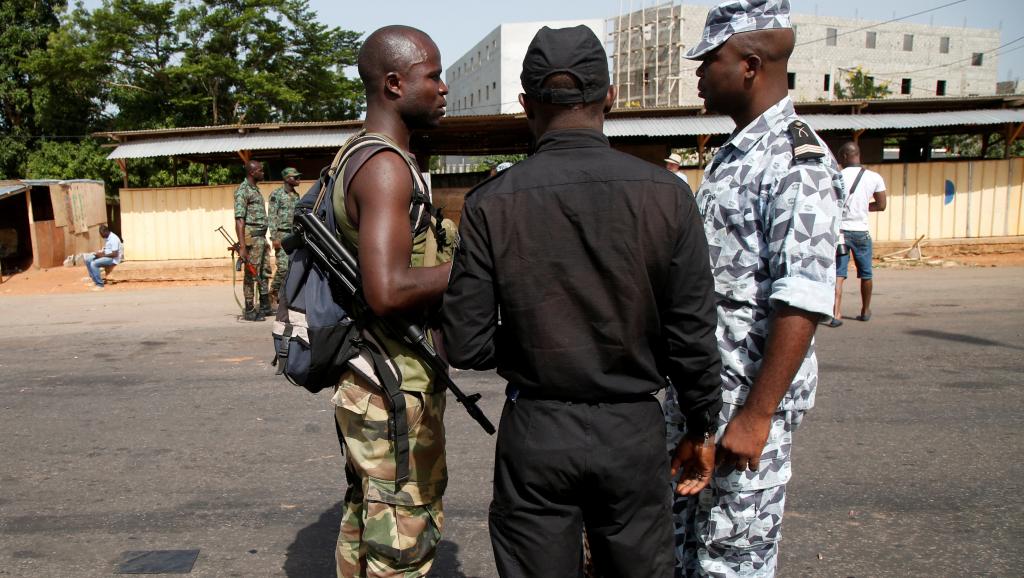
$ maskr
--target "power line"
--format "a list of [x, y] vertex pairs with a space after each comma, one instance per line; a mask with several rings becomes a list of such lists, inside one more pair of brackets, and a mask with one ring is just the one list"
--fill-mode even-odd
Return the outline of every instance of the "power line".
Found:
[[[939, 65], [908, 71], [888, 73], [885, 74], [898, 75], [903, 75], [916, 73], [950, 66], [971, 60], [976, 56], [972, 55], [972, 56], [947, 63]], [[997, 47], [977, 54], [990, 54], [1024, 39], [1024, 36], [1020, 36]]]
[[900, 21], [917, 16], [942, 9], [948, 7], [968, 1], [966, 0], [957, 0], [952, 2], [915, 13], [892, 19], [878, 23], [871, 24], [839, 33], [832, 37], [826, 36], [821, 38], [800, 43], [794, 45], [797, 47], [838, 37], [873, 28]]

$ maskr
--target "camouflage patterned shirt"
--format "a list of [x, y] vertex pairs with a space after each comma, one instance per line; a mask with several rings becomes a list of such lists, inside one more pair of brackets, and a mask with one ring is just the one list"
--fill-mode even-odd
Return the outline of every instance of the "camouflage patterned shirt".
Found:
[[254, 185], [250, 184], [248, 180], [244, 180], [239, 186], [234, 195], [234, 215], [236, 219], [245, 218], [246, 228], [263, 228], [267, 226], [267, 215], [266, 208], [263, 197], [258, 188]]
[[[717, 335], [722, 356], [723, 402], [742, 406], [762, 363], [771, 314], [777, 303], [828, 316], [832, 314], [835, 278], [835, 249], [845, 192], [836, 162], [816, 134], [812, 136], [822, 145], [824, 156], [800, 160], [794, 158], [794, 144], [788, 128], [797, 118], [790, 97], [784, 98], [747, 126], [735, 132], [708, 165], [697, 199], [704, 221], [716, 291], [718, 315]], [[818, 372], [813, 340], [804, 360], [779, 410], [808, 409], [813, 406]]]
[[300, 197], [297, 191], [288, 192], [284, 185], [274, 190], [269, 197], [268, 215], [270, 240], [279, 240], [291, 232], [294, 216], [295, 206]]

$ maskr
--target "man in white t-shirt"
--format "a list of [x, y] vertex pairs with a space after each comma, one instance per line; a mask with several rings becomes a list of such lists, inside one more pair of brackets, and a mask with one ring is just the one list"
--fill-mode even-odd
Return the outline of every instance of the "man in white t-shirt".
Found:
[[93, 290], [101, 290], [104, 286], [104, 281], [100, 274], [100, 268], [111, 268], [120, 263], [123, 258], [123, 246], [118, 236], [110, 230], [106, 223], [99, 226], [99, 233], [104, 240], [104, 245], [102, 249], [93, 253], [84, 254], [84, 260], [90, 277], [95, 286]]
[[828, 326], [837, 327], [842, 324], [841, 305], [843, 283], [848, 275], [848, 268], [851, 252], [855, 263], [858, 277], [861, 281], [862, 312], [855, 318], [860, 321], [869, 321], [871, 317], [871, 296], [873, 287], [872, 262], [872, 242], [869, 231], [868, 212], [884, 211], [886, 207], [885, 183], [880, 175], [861, 166], [860, 151], [857, 144], [851, 141], [843, 144], [838, 151], [837, 159], [842, 169], [842, 175], [847, 191], [847, 199], [840, 228], [845, 244], [849, 250], [846, 254], [837, 256], [834, 316]]
[[682, 159], [681, 155], [673, 152], [668, 158], [664, 159], [665, 164], [665, 168], [680, 178], [683, 182], [689, 186], [688, 179], [682, 169], [681, 170]]

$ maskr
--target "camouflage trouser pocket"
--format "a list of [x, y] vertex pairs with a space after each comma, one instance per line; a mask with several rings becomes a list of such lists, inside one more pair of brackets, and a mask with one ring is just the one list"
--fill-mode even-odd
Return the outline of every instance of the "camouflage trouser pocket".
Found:
[[373, 501], [368, 501], [364, 510], [363, 531], [363, 541], [367, 550], [367, 568], [369, 576], [389, 570], [421, 571], [425, 574], [440, 542], [443, 523], [440, 500], [420, 506], [405, 506]]

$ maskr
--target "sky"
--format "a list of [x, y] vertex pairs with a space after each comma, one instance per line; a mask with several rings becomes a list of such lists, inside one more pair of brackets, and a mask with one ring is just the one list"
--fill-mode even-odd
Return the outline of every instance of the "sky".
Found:
[[[612, 17], [620, 13], [655, 5], [655, 0], [517, 0], [513, 2], [484, 0], [444, 0], [429, 3], [418, 0], [359, 2], [332, 0], [310, 0], [310, 5], [327, 25], [368, 33], [384, 25], [401, 24], [418, 27], [431, 35], [439, 47], [445, 69], [501, 23]], [[793, 13], [879, 20], [887, 20], [953, 4], [906, 20], [913, 23], [1000, 29], [1003, 44], [1024, 35], [1024, 10], [1018, 0], [822, 0], [790, 0]], [[1016, 80], [1024, 77], [1024, 39], [1000, 50], [998, 80]], [[685, 4], [716, 5], [718, 0], [686, 0]], [[84, 0], [85, 7], [93, 8], [101, 4], [101, 0]]]
[[[310, 0], [310, 4], [325, 24], [367, 33], [387, 24], [403, 24], [420, 28], [432, 36], [441, 51], [443, 65], [445, 69], [501, 23], [613, 17], [622, 12], [656, 4], [653, 0], [522, 0], [497, 2], [488, 0], [445, 0], [430, 3], [412, 0], [382, 1], [365, 4], [332, 0]], [[905, 20], [913, 23], [955, 26], [1001, 29], [1002, 44], [1024, 35], [1024, 8], [1019, 0], [962, 0], [957, 4]], [[791, 0], [792, 13], [886, 20], [938, 7], [958, 0], [816, 0]], [[1024, 78], [1024, 39], [1003, 50], [1020, 49], [999, 56], [998, 80]], [[685, 0], [685, 5], [718, 5], [718, 0]]]

